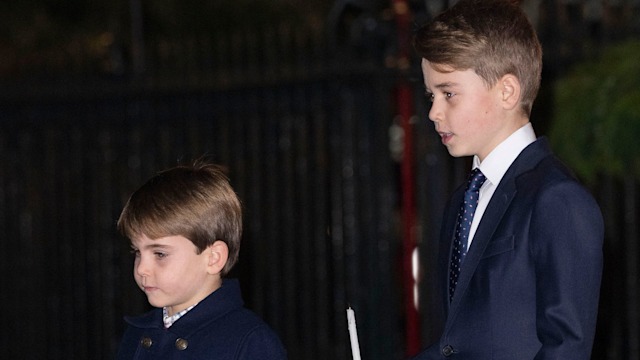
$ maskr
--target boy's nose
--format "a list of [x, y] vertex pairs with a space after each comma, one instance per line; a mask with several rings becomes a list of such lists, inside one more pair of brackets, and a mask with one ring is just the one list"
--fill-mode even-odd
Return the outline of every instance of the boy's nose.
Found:
[[143, 277], [149, 274], [149, 270], [146, 260], [145, 262], [141, 256], [140, 258], [136, 260], [135, 265], [135, 270], [138, 275], [142, 277]]
[[441, 113], [438, 106], [437, 106], [435, 102], [433, 103], [432, 103], [428, 114], [429, 120], [434, 121], [432, 122], [437, 122], [441, 120]]

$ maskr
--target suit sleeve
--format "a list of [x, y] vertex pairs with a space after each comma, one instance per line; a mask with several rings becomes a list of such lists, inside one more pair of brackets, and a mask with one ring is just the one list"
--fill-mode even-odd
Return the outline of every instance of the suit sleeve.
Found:
[[554, 184], [541, 192], [535, 204], [531, 221], [531, 251], [535, 262], [536, 282], [537, 334], [542, 346], [535, 359], [589, 360], [594, 339], [603, 262], [602, 250], [604, 231], [602, 216], [596, 202], [586, 190], [574, 181], [564, 181]]

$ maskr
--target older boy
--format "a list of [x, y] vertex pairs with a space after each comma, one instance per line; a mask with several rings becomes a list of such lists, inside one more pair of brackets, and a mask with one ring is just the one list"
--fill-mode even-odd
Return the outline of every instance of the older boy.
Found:
[[134, 277], [137, 284], [145, 293], [150, 304], [158, 308], [140, 317], [126, 318], [128, 325], [118, 352], [118, 359], [215, 359], [219, 360], [244, 359], [286, 359], [285, 350], [275, 333], [252, 312], [244, 308], [237, 280], [223, 280], [238, 259], [242, 226], [241, 205], [223, 172], [213, 164], [197, 163], [192, 166], [180, 166], [158, 173], [131, 195], [118, 221], [118, 230], [130, 239], [134, 255]]
[[445, 322], [438, 342], [426, 349], [417, 359], [501, 359], [508, 360], [547, 359], [589, 359], [594, 336], [602, 267], [603, 222], [597, 203], [551, 152], [545, 138], [537, 139], [528, 117], [539, 87], [542, 62], [541, 48], [533, 28], [514, 0], [460, 0], [457, 4], [420, 29], [415, 36], [414, 45], [422, 60], [422, 69], [428, 97], [432, 103], [429, 116], [448, 151], [454, 157], [473, 156], [473, 171], [469, 181], [454, 193], [444, 215], [440, 243], [438, 280], [444, 293], [442, 297]]

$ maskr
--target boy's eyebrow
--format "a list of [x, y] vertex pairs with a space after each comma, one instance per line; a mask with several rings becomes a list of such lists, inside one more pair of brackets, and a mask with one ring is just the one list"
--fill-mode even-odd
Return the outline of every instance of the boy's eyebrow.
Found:
[[436, 84], [433, 88], [442, 89], [454, 87], [459, 84], [451, 82], [442, 82], [444, 83]]
[[[172, 247], [170, 246], [171, 245], [151, 243], [153, 244], [149, 244], [142, 247], [144, 250], [149, 249], [166, 249]], [[131, 243], [131, 248], [136, 249], [138, 249], [138, 247], [132, 244]]]
[[[457, 83], [449, 82], [446, 82], [442, 83], [434, 85], [434, 88], [442, 91], [445, 90], [450, 89], [458, 85]], [[425, 93], [426, 95], [431, 96], [433, 93], [433, 91], [428, 87], [425, 88]]]

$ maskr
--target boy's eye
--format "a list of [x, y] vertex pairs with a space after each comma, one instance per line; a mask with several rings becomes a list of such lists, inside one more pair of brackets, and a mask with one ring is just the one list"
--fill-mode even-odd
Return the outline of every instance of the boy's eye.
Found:
[[451, 98], [454, 94], [450, 92], [446, 92], [444, 93], [446, 98]]
[[427, 92], [426, 95], [426, 96], [428, 100], [428, 101], [433, 102], [434, 100], [435, 95], [432, 93]]
[[154, 253], [157, 258], [161, 259], [166, 257], [168, 255], [165, 253], [161, 252], [158, 252]]
[[131, 249], [130, 252], [132, 254], [136, 257], [139, 257], [140, 255], [140, 251], [137, 249]]

